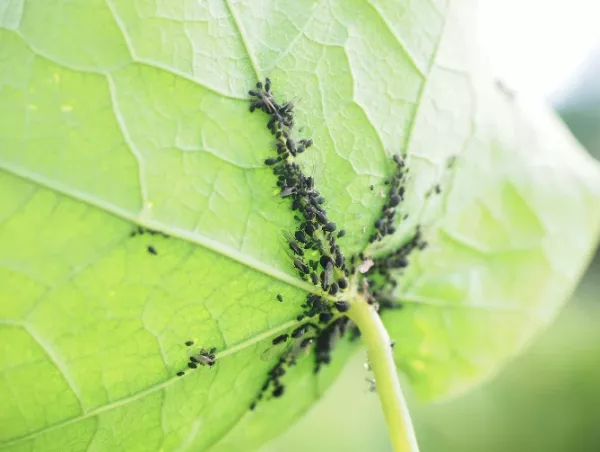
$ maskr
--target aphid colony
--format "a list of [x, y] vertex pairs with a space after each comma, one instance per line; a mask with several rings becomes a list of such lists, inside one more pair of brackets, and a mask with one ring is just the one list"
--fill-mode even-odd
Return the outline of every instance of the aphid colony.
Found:
[[[337, 340], [343, 336], [351, 322], [345, 315], [337, 318], [323, 328], [312, 322], [306, 322], [295, 329], [289, 334], [285, 333], [275, 337], [272, 341], [273, 347], [278, 347], [287, 343], [287, 348], [283, 352], [275, 365], [268, 373], [267, 378], [255, 400], [250, 404], [250, 409], [254, 410], [258, 401], [262, 400], [266, 392], [271, 390], [271, 396], [275, 398], [281, 397], [286, 391], [281, 379], [286, 373], [288, 368], [295, 365], [299, 356], [307, 354], [310, 350], [310, 346], [314, 344], [315, 360], [315, 373], [319, 371], [322, 365], [331, 363], [331, 352]], [[349, 307], [348, 302], [338, 302], [344, 311]], [[304, 336], [312, 331], [313, 335], [306, 337]]]
[[[340, 230], [336, 235], [337, 225], [328, 219], [324, 206], [325, 200], [315, 188], [313, 178], [304, 175], [294, 158], [313, 145], [313, 141], [309, 139], [294, 140], [292, 133], [294, 125], [294, 104], [287, 102], [281, 105], [275, 100], [271, 91], [271, 81], [267, 78], [264, 86], [259, 82], [249, 93], [252, 97], [250, 111], [261, 110], [270, 116], [267, 126], [276, 139], [275, 148], [278, 156], [268, 158], [263, 162], [273, 170], [280, 197], [289, 200], [299, 226], [293, 234], [285, 234], [292, 263], [301, 278], [315, 286], [315, 292], [308, 295], [303, 306], [303, 312], [297, 316], [297, 321], [309, 320], [290, 332], [274, 337], [272, 347], [281, 351], [277, 364], [271, 369], [257, 397], [250, 406], [252, 410], [267, 391], [271, 391], [271, 396], [277, 398], [284, 394], [285, 388], [281, 380], [286, 373], [286, 368], [294, 365], [301, 354], [306, 354], [314, 344], [315, 372], [330, 362], [332, 349], [337, 339], [343, 336], [348, 329], [356, 339], [361, 334], [354, 324], [343, 314], [349, 310], [351, 304], [341, 299], [344, 290], [348, 288], [350, 276], [357, 279], [359, 292], [379, 310], [399, 307], [390, 294], [396, 283], [392, 277], [391, 270], [408, 266], [408, 256], [416, 249], [423, 249], [426, 245], [421, 236], [421, 229], [417, 228], [415, 235], [409, 242], [391, 254], [381, 258], [371, 259], [362, 253], [352, 257], [348, 266], [336, 240], [345, 236], [345, 230]], [[396, 210], [404, 198], [407, 168], [402, 158], [394, 155], [395, 172], [385, 184], [391, 187], [380, 218], [375, 222], [375, 231], [368, 240], [372, 243], [394, 233]], [[277, 299], [282, 302], [282, 297], [278, 294]]]
[[[213, 347], [208, 350], [202, 348], [196, 353], [189, 356], [189, 360], [187, 364], [189, 369], [196, 369], [198, 365], [212, 367], [216, 362], [216, 349], [217, 348]], [[186, 347], [190, 347], [194, 345], [194, 341], [189, 340], [185, 342]], [[181, 376], [186, 375], [184, 371], [177, 372], [177, 376]]]
[[[272, 389], [271, 395], [278, 398], [285, 392], [281, 379], [288, 367], [294, 365], [298, 356], [308, 350], [311, 344], [315, 344], [315, 372], [319, 371], [321, 365], [330, 361], [330, 353], [334, 338], [342, 335], [349, 321], [345, 316], [336, 318], [335, 311], [345, 313], [351, 305], [342, 299], [330, 304], [329, 299], [339, 297], [349, 285], [345, 258], [336, 240], [345, 236], [344, 229], [337, 232], [337, 225], [328, 219], [324, 206], [325, 200], [315, 188], [313, 178], [303, 174], [299, 165], [293, 161], [296, 156], [304, 152], [314, 144], [311, 139], [295, 140], [292, 134], [294, 123], [294, 104], [287, 102], [280, 105], [274, 98], [271, 89], [271, 82], [267, 77], [265, 84], [257, 83], [256, 90], [248, 91], [252, 99], [250, 111], [261, 110], [270, 116], [267, 127], [275, 137], [277, 157], [266, 158], [264, 164], [271, 167], [276, 178], [280, 197], [289, 200], [300, 227], [291, 234], [286, 234], [286, 240], [291, 253], [292, 264], [301, 278], [315, 286], [316, 292], [307, 296], [302, 313], [297, 316], [297, 320], [311, 319], [288, 334], [282, 334], [273, 340], [274, 347], [289, 341], [290, 347], [270, 372], [252, 408], [268, 389]], [[310, 331], [314, 334], [310, 337], [302, 337]]]
[[[290, 160], [313, 145], [312, 139], [302, 139], [296, 142], [292, 135], [294, 123], [294, 105], [289, 102], [280, 105], [274, 98], [271, 92], [271, 81], [267, 78], [264, 85], [260, 82], [256, 84], [256, 89], [248, 92], [253, 97], [250, 111], [261, 110], [270, 116], [267, 126], [276, 139], [277, 157], [266, 158], [265, 164], [273, 167], [273, 172], [276, 177], [280, 197], [290, 199], [292, 211], [297, 212], [295, 217], [300, 223], [298, 230], [286, 237], [289, 248], [293, 255], [292, 262], [301, 278], [321, 288], [324, 293], [335, 296], [348, 286], [347, 273], [344, 256], [335, 240], [346, 235], [343, 229], [336, 234], [337, 225], [328, 219], [324, 206], [324, 199], [315, 188], [313, 178], [303, 174], [298, 164]], [[311, 317], [317, 314], [307, 303], [306, 317]]]

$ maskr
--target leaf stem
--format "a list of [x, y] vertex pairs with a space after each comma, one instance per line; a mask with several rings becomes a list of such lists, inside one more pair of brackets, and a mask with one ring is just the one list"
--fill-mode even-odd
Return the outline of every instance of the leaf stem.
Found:
[[413, 426], [400, 385], [396, 368], [393, 358], [390, 338], [379, 315], [374, 308], [361, 298], [357, 297], [353, 301], [347, 314], [357, 325], [367, 346], [369, 363], [375, 377], [376, 387], [385, 417], [393, 449], [396, 452], [419, 452], [418, 446]]

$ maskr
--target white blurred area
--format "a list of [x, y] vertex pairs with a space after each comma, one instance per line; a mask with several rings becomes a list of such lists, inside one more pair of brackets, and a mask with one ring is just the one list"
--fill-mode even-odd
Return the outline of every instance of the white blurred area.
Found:
[[509, 86], [533, 96], [548, 99], [567, 89], [567, 85], [573, 76], [582, 70], [581, 65], [593, 49], [600, 47], [600, 0], [479, 0], [479, 35], [482, 40], [481, 47], [485, 49], [492, 67], [492, 71]]

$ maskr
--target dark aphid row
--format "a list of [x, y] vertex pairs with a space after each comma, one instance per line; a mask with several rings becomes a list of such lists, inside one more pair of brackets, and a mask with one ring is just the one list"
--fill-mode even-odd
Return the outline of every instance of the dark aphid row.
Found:
[[309, 337], [303, 338], [303, 335], [311, 329], [315, 329], [315, 331], [320, 331], [319, 326], [308, 323], [297, 328], [290, 334], [283, 334], [273, 339], [273, 345], [277, 345], [287, 341], [289, 339], [293, 340], [293, 347], [281, 356], [274, 367], [267, 373], [267, 378], [261, 388], [259, 393], [251, 404], [249, 409], [254, 410], [258, 401], [263, 399], [267, 391], [271, 391], [271, 396], [275, 398], [281, 397], [284, 393], [285, 387], [281, 380], [287, 371], [286, 369], [296, 364], [296, 360], [300, 354], [307, 353], [314, 341], [314, 337]]
[[385, 183], [390, 185], [390, 191], [386, 202], [383, 207], [381, 216], [375, 223], [375, 232], [369, 238], [369, 242], [372, 243], [383, 238], [384, 236], [393, 234], [395, 231], [395, 221], [396, 209], [404, 199], [406, 176], [408, 170], [403, 159], [396, 153], [393, 157], [396, 167], [396, 169], [390, 180], [386, 180]]
[[142, 227], [143, 226], [138, 226], [131, 231], [130, 236], [131, 237], [135, 237], [133, 236], [148, 234], [152, 236], [157, 235], [159, 235], [165, 238], [169, 238], [170, 236], [160, 231], [158, 231]]
[[[152, 230], [141, 226], [137, 226], [130, 232], [130, 237], [134, 237], [138, 235], [142, 235], [147, 234], [152, 236], [159, 235], [165, 238], [169, 238], [170, 236], [160, 231]], [[150, 255], [158, 255], [158, 251], [154, 245], [148, 245], [146, 249]]]
[[270, 157], [265, 160], [265, 164], [272, 167], [277, 180], [280, 197], [290, 199], [292, 211], [297, 212], [296, 217], [300, 223], [298, 229], [291, 235], [286, 236], [288, 245], [294, 256], [292, 262], [300, 277], [318, 287], [325, 293], [335, 296], [347, 287], [349, 274], [345, 266], [345, 259], [335, 239], [345, 236], [343, 229], [336, 234], [337, 225], [328, 219], [324, 206], [325, 200], [315, 188], [313, 178], [303, 174], [298, 164], [293, 162], [293, 158], [313, 145], [312, 139], [301, 139], [296, 142], [292, 134], [294, 123], [294, 104], [287, 102], [280, 105], [275, 99], [271, 91], [271, 81], [267, 78], [264, 85], [260, 82], [256, 84], [256, 89], [248, 91], [252, 98], [250, 112], [259, 109], [271, 116], [267, 126], [276, 139], [276, 147], [277, 157]]
[[[198, 365], [203, 366], [207, 366], [212, 367], [216, 362], [216, 349], [217, 348], [213, 347], [208, 350], [201, 348], [198, 353], [189, 356], [189, 360], [186, 366], [190, 369], [196, 369]], [[194, 345], [193, 341], [190, 340], [185, 342], [186, 346], [190, 347]], [[185, 371], [179, 371], [176, 376], [181, 376], [185, 375]]]
[[[269, 389], [273, 397], [280, 397], [285, 392], [281, 380], [288, 366], [294, 365], [301, 352], [306, 352], [313, 342], [319, 343], [317, 356], [318, 368], [329, 360], [328, 354], [332, 344], [333, 331], [340, 331], [340, 325], [350, 322], [346, 317], [335, 319], [334, 309], [341, 313], [348, 310], [349, 304], [341, 300], [332, 305], [326, 298], [339, 296], [349, 285], [348, 278], [350, 274], [343, 254], [336, 240], [345, 236], [345, 230], [337, 231], [337, 225], [328, 218], [324, 205], [326, 201], [315, 187], [313, 177], [305, 176], [294, 158], [314, 145], [311, 139], [296, 140], [293, 135], [294, 119], [294, 105], [288, 102], [280, 104], [275, 100], [271, 91], [271, 81], [267, 78], [264, 84], [258, 83], [255, 90], [248, 91], [252, 98], [250, 111], [261, 110], [270, 116], [267, 126], [276, 140], [275, 148], [278, 155], [265, 159], [264, 163], [272, 169], [281, 198], [289, 200], [291, 209], [298, 223], [298, 228], [286, 236], [287, 244], [291, 252], [291, 262], [301, 278], [314, 285], [321, 295], [309, 294], [303, 306], [303, 313], [297, 316], [297, 320], [314, 319], [299, 326], [289, 334], [283, 334], [272, 339], [273, 347], [284, 342], [297, 345], [283, 354], [269, 373], [266, 382], [251, 406], [251, 410]], [[304, 337], [311, 331], [312, 337]], [[318, 325], [325, 325], [324, 330]]]
[[[390, 254], [383, 257], [374, 259], [372, 267], [366, 275], [371, 280], [370, 284], [375, 284], [375, 286], [381, 286], [381, 284], [376, 284], [372, 279], [373, 275], [378, 275], [383, 281], [384, 285], [388, 285], [393, 288], [398, 284], [392, 276], [390, 272], [393, 270], [406, 268], [409, 264], [409, 256], [416, 250], [422, 250], [427, 246], [427, 242], [423, 239], [422, 234], [421, 227], [417, 225], [415, 232], [411, 238], [403, 245]], [[378, 295], [372, 291], [372, 295]]]
[[331, 353], [336, 341], [343, 337], [348, 327], [353, 325], [345, 315], [336, 319], [325, 328], [322, 331], [317, 337], [315, 343], [315, 365], [314, 372], [317, 373], [324, 364], [329, 364], [331, 360]]

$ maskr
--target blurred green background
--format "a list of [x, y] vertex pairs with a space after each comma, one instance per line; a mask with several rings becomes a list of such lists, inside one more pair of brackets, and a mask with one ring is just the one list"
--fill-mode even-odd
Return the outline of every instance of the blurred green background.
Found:
[[[574, 296], [554, 324], [539, 337], [529, 350], [501, 370], [496, 378], [467, 393], [453, 399], [433, 404], [423, 404], [407, 393], [421, 452], [507, 452], [570, 452], [600, 451], [600, 254], [597, 254]], [[363, 366], [366, 355], [362, 353], [348, 365], [340, 378], [315, 408], [283, 435], [263, 448], [262, 452], [346, 451], [391, 451], [386, 429], [376, 394], [368, 392], [367, 373]], [[589, 57], [564, 90], [551, 99], [560, 115], [583, 145], [600, 160], [600, 46]]]

